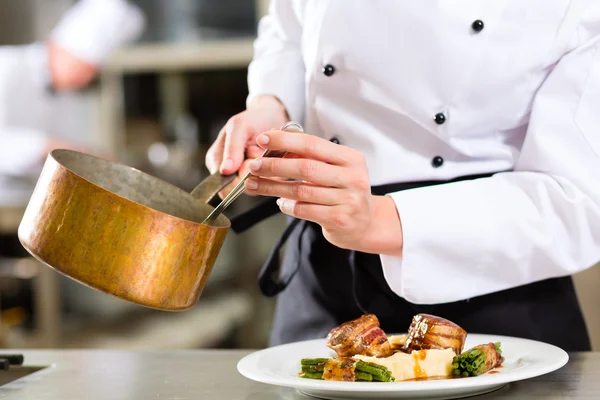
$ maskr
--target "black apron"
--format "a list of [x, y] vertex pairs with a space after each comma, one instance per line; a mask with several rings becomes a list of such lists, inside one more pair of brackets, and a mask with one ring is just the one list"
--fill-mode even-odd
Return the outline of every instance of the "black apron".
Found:
[[[458, 302], [430, 305], [412, 304], [392, 292], [384, 279], [379, 256], [337, 248], [324, 238], [319, 225], [308, 221], [289, 218], [287, 227], [259, 274], [259, 287], [265, 296], [278, 296], [270, 345], [276, 345], [308, 339], [324, 338], [331, 329], [344, 322], [357, 318], [365, 313], [373, 313], [379, 318], [383, 330], [392, 333], [406, 332], [414, 315], [418, 313], [428, 313], [451, 320], [471, 333], [505, 335], [542, 341], [558, 346], [567, 351], [591, 351], [590, 340], [571, 277], [554, 278]], [[237, 232], [244, 231], [257, 222], [280, 211], [273, 198], [269, 198], [247, 212], [232, 219], [232, 229]], [[451, 182], [446, 180], [385, 185], [372, 188], [372, 194], [379, 195], [409, 189]], [[280, 268], [279, 251], [286, 242], [285, 253]], [[462, 177], [453, 181], [480, 178], [488, 175]]]

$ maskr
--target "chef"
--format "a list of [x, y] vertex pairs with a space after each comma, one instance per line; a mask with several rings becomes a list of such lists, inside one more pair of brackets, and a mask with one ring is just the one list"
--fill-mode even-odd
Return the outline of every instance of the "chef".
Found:
[[[544, 341], [571, 351], [590, 349], [590, 342], [571, 276], [600, 261], [600, 3], [593, 0], [544, 0], [489, 2], [455, 1], [330, 1], [272, 0], [268, 15], [262, 19], [248, 76], [249, 94], [246, 110], [231, 118], [206, 156], [209, 169], [227, 174], [251, 170], [254, 177], [246, 182], [248, 194], [268, 196], [291, 221], [258, 279], [264, 294], [278, 296], [271, 345], [325, 336], [332, 327], [366, 313], [377, 314], [386, 332], [405, 332], [414, 314], [424, 312], [448, 318], [471, 332], [514, 336]], [[273, 130], [289, 119], [302, 122], [307, 134]], [[266, 149], [285, 150], [294, 158], [253, 160]], [[279, 272], [276, 253], [285, 242], [287, 247]], [[271, 215], [263, 204], [260, 215]]]
[[73, 104], [79, 100], [67, 94], [85, 87], [94, 79], [103, 63], [114, 50], [138, 37], [144, 28], [145, 18], [137, 7], [125, 0], [80, 0], [63, 16], [47, 42], [28, 45], [0, 47], [0, 143], [0, 181], [3, 176], [19, 175], [31, 171], [38, 171], [48, 152], [54, 148], [82, 148], [83, 140], [66, 140], [62, 131], [69, 122], [73, 123], [82, 117], [74, 111]]

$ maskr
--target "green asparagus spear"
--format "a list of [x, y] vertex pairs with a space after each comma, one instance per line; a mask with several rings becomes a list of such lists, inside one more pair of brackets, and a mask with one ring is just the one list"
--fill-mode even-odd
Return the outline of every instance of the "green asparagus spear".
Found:
[[377, 364], [365, 362], [361, 360], [357, 361], [357, 362], [355, 367], [357, 371], [365, 372], [371, 374], [374, 380], [385, 382], [389, 382], [394, 380], [389, 370], [385, 367]]
[[471, 376], [478, 376], [502, 364], [504, 359], [501, 355], [501, 343], [490, 343], [488, 344], [476, 346], [454, 357], [453, 362], [453, 375], [466, 377]]
[[323, 373], [321, 372], [305, 372], [303, 371], [299, 376], [302, 378], [314, 379], [318, 379], [322, 380], [323, 378]]
[[355, 371], [355, 376], [357, 381], [371, 381], [373, 380], [373, 376], [370, 374], [363, 372], [359, 371]]
[[[357, 381], [372, 381], [389, 382], [395, 380], [390, 371], [384, 366], [359, 360], [354, 364], [355, 372], [355, 377]], [[306, 358], [301, 360], [301, 371], [300, 377], [312, 379], [323, 379], [323, 372], [325, 364], [329, 359], [327, 358], [316, 358], [310, 359]]]
[[318, 365], [305, 365], [301, 367], [302, 372], [318, 373], [322, 373], [324, 368], [322, 366], [320, 369]]
[[[315, 379], [322, 380], [323, 378], [323, 373], [321, 372], [311, 372], [303, 371], [299, 376], [303, 378], [311, 379]], [[356, 376], [356, 380], [359, 381], [373, 381], [373, 378], [371, 374], [366, 373], [358, 371], [357, 370], [355, 374]]]
[[315, 358], [311, 359], [305, 358], [306, 359], [301, 359], [301, 365], [313, 365], [322, 364], [326, 363], [329, 359], [330, 358]]

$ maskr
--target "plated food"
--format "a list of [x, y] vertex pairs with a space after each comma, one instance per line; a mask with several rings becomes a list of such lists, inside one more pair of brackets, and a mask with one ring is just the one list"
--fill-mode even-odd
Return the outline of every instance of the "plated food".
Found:
[[303, 378], [336, 381], [395, 382], [412, 380], [443, 379], [476, 376], [487, 373], [501, 366], [504, 360], [500, 343], [484, 343], [463, 351], [468, 332], [453, 322], [437, 316], [426, 314], [418, 314], [413, 317], [407, 335], [387, 336], [380, 326], [378, 318], [372, 314], [365, 314], [359, 318], [345, 323], [331, 330], [327, 337], [327, 347], [336, 352], [336, 357], [328, 358], [305, 358], [300, 360], [301, 370], [298, 375]]

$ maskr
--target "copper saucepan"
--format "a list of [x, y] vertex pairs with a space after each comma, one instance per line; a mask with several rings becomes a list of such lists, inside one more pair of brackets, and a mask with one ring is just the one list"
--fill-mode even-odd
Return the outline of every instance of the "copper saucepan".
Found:
[[234, 179], [234, 175], [226, 177], [217, 173], [208, 177], [189, 193], [133, 168], [70, 150], [54, 150], [48, 157], [18, 230], [18, 235], [22, 244], [35, 258], [65, 275], [92, 288], [138, 304], [157, 309], [174, 311], [188, 309], [196, 304], [205, 285], [230, 226], [230, 221], [221, 214], [210, 226], [201, 223], [214, 208], [206, 203]]
[[[221, 213], [209, 224], [203, 223], [214, 209], [208, 203], [222, 189], [234, 180], [235, 175], [223, 176], [218, 173], [209, 176], [190, 193], [133, 168], [72, 150], [54, 150], [48, 157], [19, 227], [18, 234], [21, 243], [35, 258], [65, 275], [87, 286], [128, 301], [156, 309], [174, 311], [189, 309], [197, 303], [230, 227], [230, 221]], [[294, 122], [289, 122], [280, 129], [292, 128], [302, 131], [301, 126]], [[282, 157], [286, 153], [267, 151], [262, 156]], [[237, 188], [234, 198], [244, 189]]]

